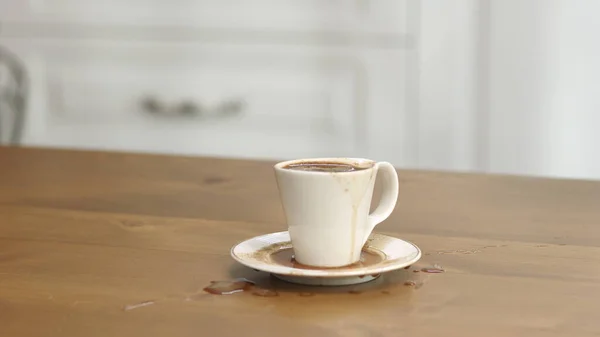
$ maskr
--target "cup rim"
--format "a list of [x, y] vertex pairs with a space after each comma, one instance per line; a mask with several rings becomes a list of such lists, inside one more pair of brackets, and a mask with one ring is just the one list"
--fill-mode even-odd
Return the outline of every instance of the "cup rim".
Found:
[[281, 170], [290, 171], [292, 170], [285, 170], [284, 167], [291, 164], [306, 162], [337, 162], [351, 165], [360, 167], [364, 167], [364, 169], [356, 171], [336, 172], [310, 171], [306, 171], [296, 170], [292, 172], [302, 174], [355, 174], [361, 172], [367, 171], [374, 168], [377, 162], [373, 160], [364, 158], [346, 157], [317, 157], [315, 158], [302, 158], [283, 161], [277, 163], [273, 166], [277, 170]]

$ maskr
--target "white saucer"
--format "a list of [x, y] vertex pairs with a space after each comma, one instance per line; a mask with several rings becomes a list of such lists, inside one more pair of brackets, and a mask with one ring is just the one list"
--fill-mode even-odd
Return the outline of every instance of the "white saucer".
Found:
[[372, 233], [369, 239], [363, 248], [363, 263], [346, 267], [332, 268], [316, 268], [295, 265], [292, 258], [293, 254], [289, 233], [285, 231], [254, 237], [238, 244], [231, 249], [231, 255], [238, 262], [255, 270], [267, 272], [280, 279], [293, 283], [308, 285], [338, 286], [362, 283], [376, 279], [380, 274], [412, 265], [420, 259], [421, 251], [416, 245], [400, 239], [377, 233]]

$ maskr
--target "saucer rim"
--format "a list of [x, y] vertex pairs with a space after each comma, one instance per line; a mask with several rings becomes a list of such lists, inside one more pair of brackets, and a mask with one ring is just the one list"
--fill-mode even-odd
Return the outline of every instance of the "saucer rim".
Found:
[[[300, 269], [279, 265], [267, 264], [267, 266], [276, 266], [282, 269], [276, 271], [270, 268], [263, 268], [248, 264], [248, 260], [241, 257], [234, 253], [235, 249], [242, 244], [269, 235], [280, 235], [286, 233], [290, 234], [288, 230], [258, 235], [238, 242], [230, 248], [230, 254], [233, 259], [239, 263], [249, 268], [278, 275], [284, 275], [296, 277], [329, 278], [343, 278], [361, 276], [375, 273], [380, 274], [407, 267], [415, 263], [421, 259], [422, 255], [421, 249], [415, 244], [409, 241], [390, 235], [377, 232], [372, 232], [369, 238], [374, 234], [401, 241], [408, 244], [414, 248], [416, 252], [415, 257], [407, 261], [392, 263], [388, 262], [387, 265], [378, 266], [379, 264], [372, 266], [362, 267], [351, 270], [327, 269]], [[378, 251], [383, 252], [386, 257], [389, 255], [378, 248], [374, 248]], [[394, 259], [386, 259], [381, 262], [388, 261], [394, 261]], [[275, 242], [271, 244], [281, 243]]]

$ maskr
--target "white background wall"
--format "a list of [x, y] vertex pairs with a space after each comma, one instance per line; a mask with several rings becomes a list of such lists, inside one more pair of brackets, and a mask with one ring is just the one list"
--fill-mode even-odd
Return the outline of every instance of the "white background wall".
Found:
[[489, 125], [490, 129], [488, 166], [491, 171], [556, 176], [600, 178], [600, 81], [600, 1], [585, 0], [492, 0], [489, 9], [490, 16], [489, 27]]
[[418, 67], [419, 109], [418, 166], [428, 168], [439, 168], [541, 176], [600, 179], [600, 42], [600, 0], [467, 0], [453, 1], [429, 0], [420, 4], [419, 63]]
[[445, 1], [441, 0], [420, 1], [419, 15], [421, 19], [417, 38], [419, 42], [418, 50], [419, 60], [416, 65], [419, 75], [413, 83], [418, 89], [418, 121], [416, 126], [419, 135], [417, 140], [419, 168], [443, 168], [453, 170], [477, 170], [481, 169], [478, 151], [479, 123], [480, 113], [477, 109], [477, 98], [479, 94], [477, 65], [480, 51], [478, 43], [479, 25], [479, 1], [475, 0]]
[[[0, 43], [16, 51], [26, 62], [33, 82], [25, 144], [253, 157], [314, 156], [328, 154], [368, 156], [403, 167], [594, 179], [600, 179], [600, 88], [600, 0], [379, 0], [343, 1], [259, 0], [247, 1], [178, 0], [179, 7], [151, 0], [107, 0], [101, 3], [91, 0], [0, 0]], [[139, 98], [153, 88], [164, 102], [190, 96], [201, 103], [241, 97], [247, 107], [239, 121], [157, 121], [140, 109]], [[243, 144], [234, 140], [244, 134]]]

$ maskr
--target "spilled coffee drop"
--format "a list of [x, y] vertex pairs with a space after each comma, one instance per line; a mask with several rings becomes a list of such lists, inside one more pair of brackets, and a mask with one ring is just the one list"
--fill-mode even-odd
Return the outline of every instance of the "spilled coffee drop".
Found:
[[227, 295], [250, 290], [254, 285], [255, 283], [251, 281], [244, 278], [238, 278], [231, 280], [215, 281], [211, 281], [211, 284], [203, 289], [206, 292], [217, 295]]
[[263, 297], [274, 297], [279, 296], [278, 292], [274, 290], [272, 290], [261, 288], [256, 288], [252, 293], [253, 295]]
[[409, 281], [405, 281], [404, 284], [406, 286], [410, 286], [416, 288], [414, 289], [418, 289], [423, 286], [424, 283], [422, 281], [418, 281], [408, 280]]
[[425, 267], [421, 269], [422, 272], [429, 273], [444, 273], [445, 271], [442, 267], [436, 264], [434, 266], [430, 267]]

